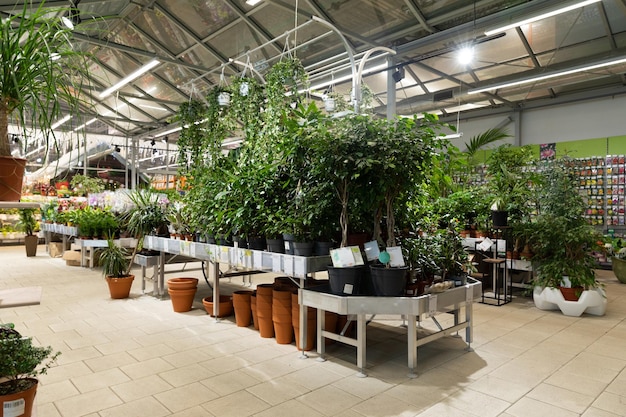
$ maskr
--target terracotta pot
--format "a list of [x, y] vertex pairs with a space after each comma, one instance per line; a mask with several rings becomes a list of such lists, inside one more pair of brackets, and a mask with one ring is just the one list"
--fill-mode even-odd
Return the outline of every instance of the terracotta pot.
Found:
[[126, 277], [119, 278], [107, 276], [106, 279], [109, 288], [111, 299], [121, 299], [128, 298], [132, 284], [134, 279], [134, 275], [130, 275]]
[[300, 350], [309, 351], [314, 349], [316, 340], [317, 310], [311, 307], [307, 307], [306, 340], [304, 346], [301, 345], [300, 338], [300, 307], [298, 298], [298, 294], [292, 294], [292, 323], [294, 331], [297, 349]]
[[19, 158], [15, 158], [11, 156], [0, 156], [0, 201], [19, 201], [21, 197], [23, 180], [25, 171], [26, 159]]
[[172, 278], [167, 280], [168, 289], [180, 290], [187, 289], [197, 288], [198, 282], [198, 278]]
[[256, 307], [257, 301], [256, 292], [254, 291], [250, 298], [251, 304], [251, 306], [250, 304], [253, 321], [253, 325], [255, 330], [259, 331], [259, 326], [257, 312], [257, 305]]
[[567, 301], [578, 301], [584, 289], [583, 287], [572, 287], [574, 288], [559, 287], [564, 299]]
[[292, 291], [288, 290], [287, 291], [274, 289], [273, 292], [272, 317], [275, 335], [277, 343], [282, 344], [290, 344], [293, 340], [292, 309], [291, 298], [292, 300]]
[[186, 312], [191, 310], [193, 303], [194, 298], [197, 290], [196, 288], [186, 289], [177, 290], [177, 289], [168, 288], [168, 292], [172, 303], [173, 309], [176, 312]]
[[260, 335], [264, 338], [270, 338], [274, 337], [274, 327], [272, 319], [273, 284], [261, 284], [257, 286], [256, 306]]
[[[25, 390], [17, 393], [0, 396], [0, 404], [4, 404], [3, 405], [3, 409], [0, 409], [0, 416], [10, 416], [31, 417], [35, 397], [38, 385], [38, 380], [33, 378], [27, 378], [27, 380], [32, 382], [32, 386]], [[23, 413], [17, 413], [17, 407], [20, 407], [23, 400]], [[8, 405], [14, 405], [13, 401], [18, 406], [4, 409]], [[0, 385], [7, 384], [6, 382]]]
[[[219, 295], [219, 312], [218, 317], [220, 318], [229, 316], [233, 314], [233, 300], [231, 296], [225, 295]], [[214, 306], [213, 297], [209, 296], [202, 299], [203, 304], [205, 309], [210, 316], [214, 317]]]
[[238, 327], [246, 327], [250, 326], [252, 318], [251, 301], [252, 291], [244, 290], [233, 292], [232, 301], [235, 315], [236, 323]]

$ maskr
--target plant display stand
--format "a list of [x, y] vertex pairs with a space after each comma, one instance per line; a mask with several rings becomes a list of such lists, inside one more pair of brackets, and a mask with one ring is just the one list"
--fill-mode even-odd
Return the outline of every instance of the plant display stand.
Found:
[[[329, 289], [322, 286], [309, 289], [299, 289], [299, 297], [303, 305], [317, 309], [317, 349], [321, 360], [324, 360], [326, 338], [354, 346], [357, 350], [357, 366], [359, 370], [358, 376], [365, 377], [366, 351], [366, 334], [367, 314], [394, 314], [404, 316], [407, 320], [407, 345], [409, 377], [415, 379], [416, 375], [418, 347], [430, 342], [465, 329], [467, 346], [467, 350], [471, 351], [472, 331], [472, 307], [474, 299], [480, 299], [482, 292], [482, 283], [469, 277], [466, 285], [450, 289], [441, 293], [425, 295], [418, 297], [343, 296], [330, 293]], [[325, 329], [325, 314], [328, 311], [344, 315], [356, 315], [356, 338], [348, 337]], [[430, 316], [441, 330], [420, 338], [417, 331], [417, 319], [423, 316]], [[448, 312], [454, 314], [454, 325], [443, 329], [436, 320], [435, 314]], [[464, 307], [464, 321], [460, 320], [460, 310]]]
[[593, 315], [601, 316], [605, 314], [607, 306], [607, 301], [605, 291], [599, 288], [592, 290], [583, 291], [578, 301], [566, 301], [558, 288], [549, 288], [535, 287], [533, 291], [533, 299], [537, 308], [544, 310], [555, 310], [560, 309], [564, 315], [577, 317], [585, 313]]

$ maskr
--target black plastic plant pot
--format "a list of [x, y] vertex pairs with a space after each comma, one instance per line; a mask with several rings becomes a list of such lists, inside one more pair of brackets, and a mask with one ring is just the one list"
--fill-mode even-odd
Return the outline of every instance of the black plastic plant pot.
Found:
[[379, 296], [403, 296], [407, 285], [408, 267], [393, 267], [387, 268], [383, 266], [372, 266], [370, 267], [371, 271], [371, 278], [374, 295]]
[[358, 266], [346, 267], [338, 267], [328, 266], [328, 273], [330, 290], [333, 294], [342, 295], [356, 295], [360, 294], [361, 284], [366, 268], [363, 264]]
[[492, 216], [493, 225], [495, 228], [502, 227], [506, 227], [508, 224], [508, 211], [498, 211], [494, 210], [491, 212]]

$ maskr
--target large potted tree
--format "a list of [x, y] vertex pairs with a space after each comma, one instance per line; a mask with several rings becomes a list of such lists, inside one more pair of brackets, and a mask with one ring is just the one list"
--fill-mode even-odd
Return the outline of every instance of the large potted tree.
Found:
[[0, 324], [0, 382], [0, 404], [4, 404], [0, 411], [0, 417], [11, 417], [15, 416], [30, 417], [38, 384], [37, 376], [46, 373], [60, 353], [55, 351], [50, 347], [41, 347], [33, 345], [31, 338], [22, 336], [19, 332], [15, 330], [13, 324]]
[[563, 160], [548, 162], [542, 169], [542, 179], [538, 187], [538, 202], [539, 211], [535, 221], [530, 226], [531, 232], [529, 238], [534, 255], [532, 259], [536, 270], [535, 288], [533, 294], [536, 306], [541, 309], [552, 309], [558, 307], [567, 315], [579, 315], [586, 311], [599, 315], [603, 314], [606, 307], [606, 298], [602, 286], [596, 279], [595, 273], [596, 261], [593, 252], [600, 249], [599, 244], [603, 239], [583, 216], [586, 205], [578, 190], [576, 178], [571, 169]]
[[86, 53], [72, 45], [72, 31], [61, 23], [57, 13], [45, 6], [43, 0], [36, 9], [31, 10], [32, 3], [25, 2], [21, 13], [4, 16], [0, 21], [0, 114], [0, 201], [18, 201], [20, 197], [26, 160], [12, 154], [8, 125], [12, 123], [21, 127], [22, 145], [26, 146], [26, 142], [32, 134], [31, 130], [38, 132], [37, 136], [43, 138], [40, 146], [48, 148], [50, 140], [54, 141], [55, 133], [51, 126], [64, 115], [77, 113], [83, 102], [78, 85], [84, 81], [88, 72]]

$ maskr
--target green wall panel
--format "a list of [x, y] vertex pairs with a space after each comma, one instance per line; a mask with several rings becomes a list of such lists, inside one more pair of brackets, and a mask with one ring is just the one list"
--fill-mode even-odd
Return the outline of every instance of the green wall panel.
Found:
[[567, 154], [573, 158], [582, 158], [594, 156], [602, 156], [607, 154], [607, 138], [599, 138], [597, 139], [591, 139], [575, 141], [557, 142], [556, 147], [557, 153], [557, 157], [561, 157]]
[[607, 154], [611, 155], [620, 154], [626, 154], [626, 136], [617, 136], [608, 138], [608, 150]]

